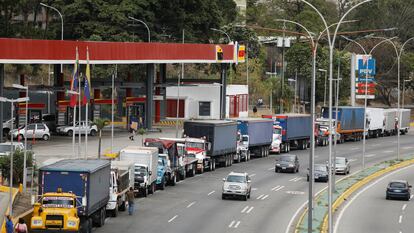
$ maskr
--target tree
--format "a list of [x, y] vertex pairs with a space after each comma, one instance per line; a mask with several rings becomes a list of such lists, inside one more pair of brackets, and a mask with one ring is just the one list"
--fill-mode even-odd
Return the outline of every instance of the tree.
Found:
[[[19, 149], [13, 152], [13, 183], [15, 184], [22, 183], [23, 181], [23, 171], [24, 151]], [[10, 155], [0, 157], [0, 170], [2, 173], [3, 177], [9, 180], [10, 178]], [[32, 167], [34, 166], [33, 159], [33, 152], [31, 151], [27, 151], [26, 156], [26, 166], [27, 168]]]
[[93, 122], [97, 127], [99, 135], [98, 152], [98, 159], [102, 158], [101, 157], [101, 149], [102, 133], [103, 128], [109, 124], [109, 120], [100, 118], [95, 118]]

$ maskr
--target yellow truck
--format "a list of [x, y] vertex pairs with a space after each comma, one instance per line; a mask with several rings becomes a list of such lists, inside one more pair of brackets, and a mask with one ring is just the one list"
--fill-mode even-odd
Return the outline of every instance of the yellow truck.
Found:
[[33, 215], [31, 219], [31, 232], [40, 232], [44, 233], [59, 232], [67, 232], [90, 233], [93, 226], [100, 227], [104, 225], [105, 221], [105, 211], [109, 198], [109, 190], [111, 170], [110, 161], [100, 160], [62, 160], [52, 164], [48, 165], [39, 169], [39, 195], [33, 197], [32, 200], [34, 208]]

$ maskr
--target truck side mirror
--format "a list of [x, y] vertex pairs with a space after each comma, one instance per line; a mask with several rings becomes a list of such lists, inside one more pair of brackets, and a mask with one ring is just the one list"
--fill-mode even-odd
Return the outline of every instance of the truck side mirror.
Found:
[[152, 171], [149, 171], [149, 175], [152, 175]]
[[85, 207], [87, 206], [87, 200], [86, 196], [83, 196], [82, 199], [82, 206]]
[[223, 180], [224, 183], [226, 180], [226, 178], [221, 179]]
[[211, 145], [210, 141], [207, 145], [208, 151], [212, 150], [211, 149]]

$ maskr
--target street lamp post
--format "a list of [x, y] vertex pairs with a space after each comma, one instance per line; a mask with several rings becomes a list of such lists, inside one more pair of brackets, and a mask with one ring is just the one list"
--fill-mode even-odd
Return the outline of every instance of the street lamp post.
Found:
[[[76, 104], [73, 108], [73, 116], [72, 114], [73, 125], [72, 142], [72, 158], [75, 158], [75, 140], [76, 132], [75, 134], [76, 122]], [[79, 92], [74, 91], [70, 90], [67, 90], [66, 93], [69, 94], [76, 95], [80, 95], [80, 89]]]
[[296, 73], [295, 79], [288, 78], [289, 83], [290, 82], [294, 82], [295, 84], [295, 88], [294, 86], [295, 91], [293, 92], [295, 92], [294, 97], [294, 105], [293, 112], [295, 113], [297, 110], [297, 100], [296, 102], [297, 94], [297, 70]]
[[[44, 3], [40, 3], [40, 5], [44, 7], [49, 8], [57, 12], [59, 15], [61, 19], [61, 40], [63, 40], [64, 30], [64, 26], [63, 28], [64, 24], [63, 17], [60, 11], [54, 7], [48, 5]], [[61, 64], [60, 71], [61, 74], [63, 71], [63, 64]]]
[[[0, 102], [7, 102], [11, 103], [11, 127], [10, 131], [11, 139], [11, 143], [10, 162], [9, 183], [9, 213], [12, 217], [13, 191], [13, 164], [14, 151], [13, 144], [13, 132], [14, 120], [13, 122], [14, 116], [14, 104], [17, 103], [28, 101], [30, 99], [27, 97], [15, 99], [9, 99], [4, 97], [0, 97]], [[26, 127], [25, 132], [27, 129]]]
[[220, 32], [226, 35], [227, 38], [229, 42], [229, 44], [232, 42], [230, 36], [227, 34], [229, 33], [227, 33], [223, 30], [214, 28], [210, 28], [210, 30]]
[[328, 193], [328, 233], [332, 232], [333, 228], [332, 207], [332, 165], [331, 167], [332, 161], [332, 129], [333, 131], [332, 122], [332, 92], [333, 70], [333, 52], [337, 33], [341, 24], [347, 15], [353, 10], [359, 6], [365, 3], [372, 1], [373, 0], [366, 0], [356, 4], [353, 6], [342, 16], [337, 25], [332, 38], [331, 38], [329, 30], [328, 25], [324, 17], [317, 8], [310, 3], [305, 0], [300, 0], [312, 8], [320, 17], [324, 24], [326, 31], [328, 39], [329, 49], [330, 49], [329, 54], [329, 160], [328, 165], [329, 163], [328, 170], [329, 174]]
[[405, 102], [405, 83], [407, 82], [411, 82], [412, 80], [411, 79], [405, 80], [404, 78], [403, 83], [403, 87], [402, 102], [402, 108], [404, 108]]
[[318, 71], [323, 72], [325, 73], [324, 84], [324, 97], [323, 106], [326, 106], [326, 90], [327, 74], [327, 70], [325, 69], [318, 69]]
[[24, 142], [24, 150], [23, 169], [23, 192], [26, 192], [27, 174], [27, 169], [26, 165], [27, 157], [27, 134], [28, 116], [28, 96], [29, 98], [28, 91], [28, 86], [24, 86], [17, 84], [12, 84], [13, 87], [18, 89], [25, 90], [26, 92], [26, 96], [27, 98], [25, 102], [25, 123]]
[[131, 16], [128, 16], [128, 18], [134, 21], [136, 21], [143, 24], [146, 28], [148, 33], [148, 42], [151, 42], [151, 35], [150, 30], [147, 24], [143, 21], [135, 18]]

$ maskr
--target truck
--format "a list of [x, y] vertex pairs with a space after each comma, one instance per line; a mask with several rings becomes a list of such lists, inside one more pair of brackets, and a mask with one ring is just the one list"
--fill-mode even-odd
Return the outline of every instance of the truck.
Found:
[[169, 169], [168, 156], [167, 154], [159, 154], [158, 161], [157, 172], [157, 176], [156, 183], [157, 189], [164, 190], [167, 182], [168, 182], [168, 177], [167, 173]]
[[400, 109], [399, 119], [399, 129], [401, 134], [403, 135], [407, 133], [410, 127], [410, 123], [411, 111], [410, 109]]
[[31, 218], [31, 228], [30, 232], [75, 232], [90, 233], [93, 226], [100, 227], [104, 225], [105, 221], [105, 211], [109, 198], [109, 189], [111, 173], [110, 162], [105, 160], [91, 160], [65, 159], [40, 168], [39, 171], [39, 180], [38, 195], [32, 197], [33, 209], [33, 214]]
[[134, 191], [135, 195], [141, 194], [146, 197], [150, 194], [155, 193], [156, 187], [157, 172], [158, 158], [158, 148], [154, 147], [129, 146], [120, 150], [119, 156], [121, 161], [132, 161], [134, 164]]
[[[273, 135], [273, 120], [269, 119], [261, 119], [259, 118], [253, 119], [237, 119], [237, 131], [241, 133], [242, 142], [247, 142], [248, 148], [250, 152], [246, 153], [256, 157], [267, 157], [269, 154], [269, 150], [272, 143]], [[243, 153], [238, 153], [234, 160], [239, 162], [243, 159], [246, 161], [247, 156], [243, 156]]]
[[366, 108], [366, 128], [367, 136], [371, 138], [376, 138], [382, 136], [384, 132], [384, 124], [385, 120], [384, 109], [382, 108]]
[[271, 118], [274, 120], [274, 124], [279, 126], [281, 130], [282, 136], [281, 134], [282, 142], [280, 145], [280, 151], [288, 153], [291, 149], [291, 147], [303, 150], [307, 149], [310, 140], [311, 134], [311, 116], [308, 114], [296, 114], [291, 113], [287, 114], [265, 115], [261, 117], [266, 118]]
[[386, 136], [396, 135], [397, 133], [397, 113], [397, 109], [384, 109], [383, 113], [384, 115], [384, 126], [383, 135]]
[[134, 163], [127, 161], [117, 161], [113, 160], [111, 163], [111, 172], [110, 187], [109, 192], [110, 198], [106, 207], [106, 211], [108, 216], [117, 217], [118, 213], [118, 210], [122, 211], [126, 211], [126, 192], [132, 187], [134, 187]]
[[[338, 109], [338, 120], [336, 117], [336, 113], [334, 108], [332, 114], [332, 119], [335, 119], [331, 124], [335, 125], [335, 121], [337, 122], [336, 132], [340, 134], [340, 141], [343, 142], [348, 140], [359, 141], [362, 139], [364, 131], [364, 119], [365, 111], [363, 107], [340, 106]], [[322, 120], [326, 120], [329, 122], [329, 107], [323, 107], [321, 112]]]
[[182, 138], [160, 138], [166, 140], [171, 140], [176, 142], [178, 148], [182, 148], [183, 154], [184, 155], [183, 160], [184, 173], [190, 176], [194, 176], [196, 172], [200, 174], [207, 170], [211, 168], [212, 160], [207, 154], [210, 144], [205, 138], [194, 138], [186, 136]]
[[237, 151], [237, 144], [236, 140], [237, 136], [237, 122], [233, 121], [223, 120], [190, 120], [188, 121], [184, 121], [184, 136], [195, 138], [202, 138], [204, 137], [206, 141], [210, 143], [207, 154], [211, 159], [211, 170], [215, 170], [217, 163], [225, 167], [232, 165], [234, 156]]

